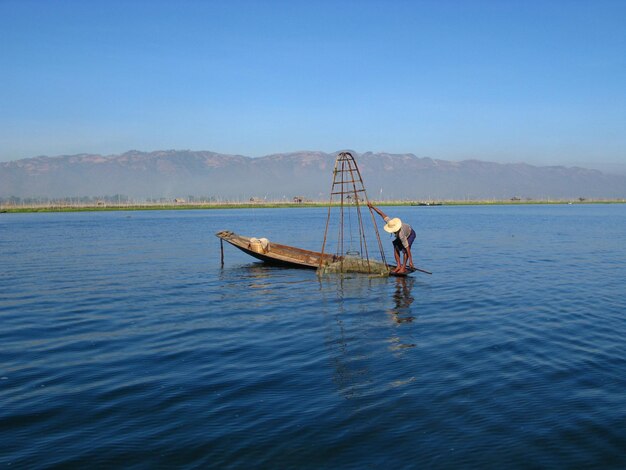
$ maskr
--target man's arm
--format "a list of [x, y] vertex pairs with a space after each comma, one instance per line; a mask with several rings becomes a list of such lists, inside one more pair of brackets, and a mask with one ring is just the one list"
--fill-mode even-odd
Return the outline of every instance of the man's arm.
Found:
[[367, 206], [371, 209], [372, 209], [376, 212], [384, 219], [388, 218], [387, 217], [387, 215], [382, 211], [369, 202], [367, 202]]

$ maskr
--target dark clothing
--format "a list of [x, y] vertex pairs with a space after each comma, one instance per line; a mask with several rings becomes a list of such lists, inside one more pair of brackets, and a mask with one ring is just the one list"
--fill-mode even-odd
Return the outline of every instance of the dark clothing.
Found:
[[[410, 224], [402, 223], [399, 231], [395, 233], [396, 241], [400, 240], [402, 245], [400, 248], [404, 247], [405, 248], [410, 248], [411, 244], [415, 237], [415, 233]], [[409, 243], [408, 239], [412, 233], [413, 235], [413, 240]], [[384, 217], [385, 222], [388, 222], [392, 219], [388, 217]], [[394, 243], [395, 245], [395, 240]]]
[[[395, 250], [400, 251], [406, 249], [404, 245], [402, 240], [398, 237], [396, 237], [393, 242], [394, 248]], [[408, 235], [407, 240], [408, 245], [407, 248], [411, 247], [416, 237], [416, 235], [415, 231], [411, 228], [410, 234]], [[404, 223], [403, 226], [405, 225]]]

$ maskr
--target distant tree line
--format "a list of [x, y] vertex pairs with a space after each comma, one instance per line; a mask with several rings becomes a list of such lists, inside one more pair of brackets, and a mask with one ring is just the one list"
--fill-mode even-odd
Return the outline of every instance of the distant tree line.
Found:
[[0, 197], [0, 204], [5, 205], [71, 205], [75, 204], [86, 205], [130, 204], [150, 204], [180, 202], [181, 201], [192, 203], [207, 203], [218, 202], [221, 200], [213, 196], [199, 196], [189, 195], [184, 198], [165, 197], [155, 198], [132, 198], [126, 195], [118, 194], [113, 195], [95, 196], [70, 196], [54, 198], [46, 197], [22, 197], [16, 196]]

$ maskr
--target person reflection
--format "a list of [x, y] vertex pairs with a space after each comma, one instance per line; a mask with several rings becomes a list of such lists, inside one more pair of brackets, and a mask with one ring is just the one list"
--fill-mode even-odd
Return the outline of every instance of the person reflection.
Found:
[[414, 298], [411, 293], [414, 282], [414, 279], [409, 277], [395, 277], [395, 290], [393, 295], [394, 307], [389, 312], [392, 316], [394, 321], [397, 323], [413, 322], [414, 317], [410, 315], [411, 310], [410, 306], [414, 302]]
[[[388, 310], [388, 312], [395, 323], [399, 325], [413, 322], [415, 317], [411, 315], [411, 305], [414, 301], [411, 291], [414, 283], [413, 278], [401, 277], [395, 278], [395, 289], [392, 297], [394, 302], [394, 307]], [[403, 350], [415, 347], [415, 343], [411, 342], [412, 333], [412, 329], [394, 328], [393, 332], [389, 340], [390, 345], [389, 349], [398, 353]]]

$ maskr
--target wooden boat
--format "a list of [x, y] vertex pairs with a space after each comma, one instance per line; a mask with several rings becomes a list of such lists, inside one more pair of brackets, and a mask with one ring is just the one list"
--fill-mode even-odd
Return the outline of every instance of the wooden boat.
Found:
[[[256, 238], [238, 235], [230, 231], [221, 231], [216, 233], [217, 237], [226, 242], [239, 249], [245, 253], [269, 264], [298, 268], [313, 269], [317, 269], [321, 266], [328, 266], [329, 264], [341, 261], [342, 257], [331, 254], [321, 253], [272, 242], [265, 247]], [[390, 272], [389, 275], [398, 276], [405, 276], [415, 271], [408, 267], [406, 273], [396, 273]], [[393, 270], [396, 266], [388, 265], [389, 269]]]
[[[357, 272], [371, 275], [388, 276], [405, 276], [415, 271], [433, 274], [419, 268], [413, 268], [407, 267], [405, 272], [397, 273], [393, 271], [397, 267], [369, 257], [365, 248], [365, 259], [358, 255], [354, 256], [347, 252], [347, 256], [325, 253], [325, 249], [334, 196], [340, 196], [340, 208], [341, 214], [339, 235], [342, 247], [344, 238], [344, 207], [355, 207], [358, 220], [360, 246], [366, 247], [365, 232], [361, 215], [360, 206], [368, 205], [372, 218], [373, 226], [379, 247], [381, 260], [385, 258], [378, 231], [374, 220], [373, 207], [369, 204], [361, 176], [353, 156], [348, 152], [340, 152], [337, 156], [333, 173], [333, 184], [331, 189], [328, 216], [321, 253], [276, 243], [263, 238], [259, 239], [238, 235], [230, 231], [221, 231], [216, 233], [217, 237], [221, 239], [223, 266], [223, 241], [258, 259], [267, 263], [298, 268], [319, 269], [323, 272]], [[380, 215], [384, 217], [383, 213], [378, 211]]]
[[[267, 263], [271, 264], [302, 268], [317, 269], [320, 265], [320, 261], [322, 257], [321, 253], [298, 248], [271, 242], [265, 250], [261, 244], [256, 243], [257, 239], [236, 234], [230, 231], [219, 231], [216, 236], [234, 246], [247, 254]], [[340, 259], [332, 254], [323, 254], [323, 265], [327, 265]]]

